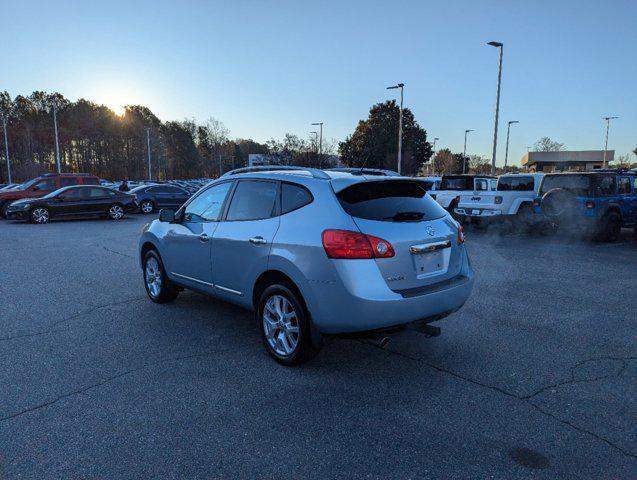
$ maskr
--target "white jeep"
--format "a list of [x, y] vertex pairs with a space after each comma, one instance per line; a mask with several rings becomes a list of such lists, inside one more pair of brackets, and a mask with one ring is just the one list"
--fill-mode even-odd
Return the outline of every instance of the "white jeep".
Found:
[[431, 196], [444, 208], [453, 213], [462, 195], [471, 192], [476, 195], [485, 192], [495, 190], [496, 184], [496, 178], [488, 175], [466, 175], [444, 175], [441, 180], [438, 188], [434, 193], [430, 192]]
[[497, 183], [495, 191], [492, 191], [461, 195], [457, 206], [454, 210], [456, 215], [480, 221], [488, 219], [501, 218], [516, 219], [526, 224], [530, 223], [533, 217], [533, 202], [536, 196], [543, 174], [539, 173], [530, 173], [528, 174], [506, 174], [499, 177]]

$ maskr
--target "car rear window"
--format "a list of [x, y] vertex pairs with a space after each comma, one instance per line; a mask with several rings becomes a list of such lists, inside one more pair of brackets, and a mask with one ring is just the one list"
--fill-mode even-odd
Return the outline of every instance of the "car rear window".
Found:
[[579, 196], [605, 196], [617, 194], [617, 184], [614, 176], [610, 175], [594, 175], [558, 174], [556, 175], [549, 175], [545, 176], [541, 186], [540, 193], [542, 195], [551, 190], [557, 188], [563, 189], [571, 192]]
[[440, 190], [459, 190], [457, 191], [466, 190], [473, 190], [474, 188], [473, 182], [474, 178], [472, 177], [443, 177], [440, 186]]
[[422, 221], [440, 218], [446, 215], [446, 211], [426, 193], [421, 181], [401, 181], [382, 181], [357, 183], [339, 192], [337, 196], [344, 210], [353, 217], [372, 220], [389, 221]]
[[534, 191], [534, 181], [533, 177], [500, 177], [497, 184], [497, 191]]

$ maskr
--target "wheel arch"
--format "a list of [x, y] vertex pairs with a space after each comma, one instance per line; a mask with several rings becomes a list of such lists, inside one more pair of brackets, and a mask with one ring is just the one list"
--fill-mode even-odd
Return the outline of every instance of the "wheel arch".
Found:
[[274, 269], [269, 269], [260, 274], [254, 284], [251, 297], [252, 301], [252, 305], [255, 310], [258, 308], [258, 303], [262, 293], [269, 286], [277, 283], [284, 284], [290, 288], [300, 301], [307, 314], [308, 312], [307, 304], [303, 295], [296, 283], [290, 276], [280, 270]]

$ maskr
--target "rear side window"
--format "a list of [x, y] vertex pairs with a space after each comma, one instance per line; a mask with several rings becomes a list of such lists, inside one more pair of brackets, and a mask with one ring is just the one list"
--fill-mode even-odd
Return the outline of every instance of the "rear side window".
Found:
[[310, 192], [306, 188], [299, 185], [286, 183], [281, 183], [281, 213], [284, 214], [300, 208], [312, 202], [313, 198]]
[[436, 219], [445, 216], [446, 212], [439, 204], [429, 197], [420, 182], [397, 180], [358, 183], [339, 192], [337, 196], [344, 210], [353, 217], [372, 220], [387, 221], [420, 221]]
[[476, 179], [475, 182], [475, 190], [480, 191], [484, 191], [488, 190], [488, 180], [484, 179]]
[[497, 191], [534, 191], [534, 181], [533, 177], [500, 177], [497, 184]]
[[60, 183], [61, 187], [72, 186], [79, 184], [77, 178], [73, 177], [63, 177], [60, 179]]
[[277, 191], [277, 186], [276, 182], [264, 181], [252, 181], [247, 180], [239, 182], [231, 200], [226, 219], [232, 221], [258, 220], [272, 217], [274, 213]]
[[618, 179], [618, 193], [623, 194], [629, 194], [631, 191], [630, 182], [630, 178], [626, 177], [622, 177]]

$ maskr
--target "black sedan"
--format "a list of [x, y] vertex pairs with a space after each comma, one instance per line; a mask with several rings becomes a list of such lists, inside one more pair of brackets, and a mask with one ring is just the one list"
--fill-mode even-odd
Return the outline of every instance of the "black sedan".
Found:
[[180, 187], [172, 185], [144, 185], [132, 189], [130, 193], [136, 194], [141, 212], [147, 214], [151, 213], [156, 210], [163, 208], [167, 208], [178, 209], [190, 198], [191, 194], [184, 189]]
[[135, 195], [116, 191], [108, 188], [96, 186], [72, 186], [59, 189], [41, 198], [25, 199], [13, 202], [7, 209], [7, 219], [24, 220], [29, 220], [35, 223], [46, 223], [53, 218], [66, 218], [91, 217], [98, 216], [118, 220], [128, 213], [137, 211], [139, 207], [137, 203]]

